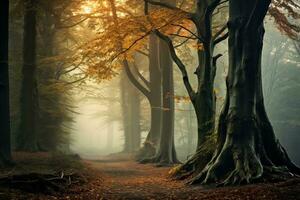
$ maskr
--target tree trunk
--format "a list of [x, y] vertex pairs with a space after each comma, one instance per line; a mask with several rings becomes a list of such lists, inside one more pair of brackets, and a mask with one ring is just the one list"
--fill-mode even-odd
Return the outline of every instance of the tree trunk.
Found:
[[130, 121], [131, 127], [131, 132], [132, 138], [131, 136], [132, 142], [131, 141], [132, 144], [131, 151], [134, 152], [138, 151], [140, 147], [141, 141], [141, 136], [140, 117], [140, 97], [139, 93], [134, 86], [130, 85], [130, 96], [129, 101], [131, 112], [131, 123]]
[[23, 63], [24, 61], [22, 72], [23, 76], [21, 94], [21, 120], [18, 140], [17, 143], [17, 150], [34, 151], [38, 150], [37, 144], [36, 125], [36, 112], [37, 96], [36, 91], [37, 87], [36, 74], [36, 7], [35, 9], [36, 4], [35, 0], [26, 0], [25, 3], [24, 29]]
[[211, 158], [212, 153], [206, 149], [210, 145], [211, 138], [215, 130], [216, 99], [216, 95], [214, 89], [214, 84], [216, 73], [216, 63], [218, 56], [214, 56], [215, 40], [212, 31], [212, 25], [213, 21], [212, 19], [214, 8], [209, 1], [198, 1], [195, 18], [193, 21], [196, 27], [198, 37], [203, 39], [198, 41], [199, 48], [197, 54], [199, 62], [195, 72], [198, 82], [198, 88], [192, 95], [188, 88], [187, 89], [196, 114], [198, 130], [197, 149], [194, 155], [178, 168], [173, 175], [174, 176], [179, 179], [185, 179], [203, 168]]
[[230, 16], [228, 25], [229, 31], [229, 70], [227, 80], [227, 95], [224, 109], [220, 118], [218, 134], [218, 145], [213, 157], [200, 174], [191, 180], [191, 183], [217, 183], [222, 185], [248, 183], [252, 182], [275, 172], [288, 176], [289, 172], [299, 173], [299, 169], [290, 161], [285, 151], [276, 139], [271, 125], [266, 114], [264, 106], [262, 90], [261, 69], [261, 59], [264, 33], [263, 20], [267, 12], [270, 0], [263, 0], [258, 2], [252, 1], [242, 2], [238, 0], [230, 0], [229, 4]]
[[162, 93], [161, 84], [161, 72], [159, 67], [158, 50], [158, 38], [155, 34], [151, 34], [149, 41], [149, 69], [150, 97], [149, 101], [151, 108], [151, 119], [150, 130], [145, 141], [143, 146], [139, 153], [138, 152], [137, 159], [140, 161], [151, 158], [155, 155], [161, 131], [161, 117], [162, 113], [161, 112], [162, 102], [161, 98]]
[[[66, 143], [66, 139], [61, 130], [61, 126], [64, 121], [64, 114], [60, 107], [60, 104], [63, 94], [54, 89], [49, 90], [50, 86], [54, 84], [53, 81], [56, 80], [56, 82], [59, 78], [56, 74], [56, 69], [55, 67], [57, 63], [52, 62], [52, 63], [43, 65], [37, 69], [37, 78], [38, 76], [37, 84], [44, 90], [38, 91], [37, 95], [38, 101], [38, 110], [39, 114], [37, 117], [37, 123], [36, 127], [38, 132], [37, 134], [38, 140], [38, 146], [39, 150], [47, 151], [56, 150], [62, 143]], [[38, 49], [38, 53], [41, 57], [46, 59], [54, 56], [54, 50], [55, 52], [54, 44], [56, 31], [55, 28], [55, 17], [57, 16], [52, 16], [54, 5], [52, 1], [47, 4], [47, 11], [45, 11], [42, 21], [41, 26], [43, 26], [39, 33], [41, 37], [41, 49]]]
[[[150, 104], [152, 103], [152, 99], [150, 99], [150, 94], [152, 90], [149, 91], [141, 85], [139, 83], [134, 74], [131, 72], [129, 64], [127, 60], [124, 60], [123, 63], [124, 69], [128, 78], [132, 83], [135, 87], [137, 87], [149, 100]], [[144, 146], [140, 152], [138, 154], [138, 158], [147, 156], [147, 154], [152, 153], [150, 149], [152, 149], [152, 143], [156, 139], [156, 135], [151, 133], [151, 130], [149, 136], [148, 134], [147, 138], [149, 142], [146, 142]], [[110, 2], [112, 13], [112, 18], [114, 22], [117, 27], [119, 26], [117, 12], [115, 1], [116, 0], [110, 0]], [[129, 146], [133, 147], [131, 143], [133, 140], [130, 135], [126, 134], [126, 132], [125, 133], [125, 144], [124, 151], [128, 151]], [[136, 139], [136, 144], [139, 143], [138, 141], [140, 137], [140, 126], [136, 124], [136, 128], [139, 135]], [[129, 119], [125, 116], [129, 113], [124, 111], [125, 109], [123, 106], [123, 117], [125, 121], [127, 119]], [[119, 50], [120, 52], [122, 49], [122, 40], [120, 37]], [[124, 125], [126, 128], [126, 122], [124, 121]], [[122, 96], [125, 97], [124, 93], [123, 91]], [[151, 72], [150, 71], [150, 76], [151, 76]], [[128, 131], [128, 130], [125, 129], [125, 131]], [[151, 148], [147, 148], [150, 146]], [[150, 82], [151, 80], [151, 78], [150, 77]], [[151, 124], [153, 123], [152, 121]]]
[[159, 45], [159, 57], [160, 65], [162, 72], [163, 103], [162, 114], [162, 124], [161, 131], [160, 142], [157, 153], [154, 158], [152, 158], [150, 162], [157, 163], [160, 165], [171, 165], [179, 162], [176, 154], [174, 142], [174, 116], [175, 112], [174, 97], [174, 91], [173, 68], [173, 62], [167, 45], [164, 41], [160, 40]]
[[213, 59], [211, 50], [208, 47], [205, 51], [200, 50], [198, 53], [199, 66], [196, 71], [199, 86], [196, 95], [192, 101], [195, 111], [197, 119], [198, 131], [197, 149], [201, 148], [205, 143], [206, 139], [213, 134], [215, 126], [215, 117], [216, 101], [216, 97], [214, 91], [214, 83], [215, 73], [207, 73], [207, 71], [212, 71], [215, 66], [212, 65], [212, 59]]
[[1, 40], [0, 45], [0, 130], [1, 128], [0, 135], [0, 166], [10, 164], [11, 160], [11, 155], [10, 126], [10, 122], [9, 99], [9, 82], [8, 49], [8, 43], [9, 35], [8, 37], [9, 11], [9, 0], [2, 0], [0, 6], [0, 28], [1, 26], [0, 37]]
[[120, 86], [121, 92], [121, 105], [123, 121], [124, 139], [124, 147], [123, 152], [127, 152], [125, 153], [131, 152], [132, 142], [131, 144], [132, 139], [131, 141], [130, 125], [130, 110], [129, 108], [128, 85], [129, 87], [128, 82], [126, 76], [125, 71], [122, 71], [121, 74]]

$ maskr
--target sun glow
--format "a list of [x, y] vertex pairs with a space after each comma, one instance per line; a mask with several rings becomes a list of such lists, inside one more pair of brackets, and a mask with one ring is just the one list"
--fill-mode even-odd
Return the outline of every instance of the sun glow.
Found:
[[84, 6], [83, 5], [82, 11], [83, 9], [83, 12], [87, 14], [91, 14], [93, 10], [94, 9], [90, 6], [86, 6], [88, 5]]
[[96, 1], [88, 1], [84, 3], [81, 7], [82, 12], [86, 14], [90, 14], [94, 12], [95, 12], [95, 10], [97, 3]]

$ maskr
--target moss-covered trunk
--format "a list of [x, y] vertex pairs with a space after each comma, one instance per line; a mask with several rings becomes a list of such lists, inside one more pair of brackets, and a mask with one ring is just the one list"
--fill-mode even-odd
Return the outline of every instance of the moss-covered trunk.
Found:
[[270, 0], [263, 0], [258, 2], [252, 1], [242, 2], [238, 0], [230, 0], [230, 17], [228, 25], [229, 31], [229, 70], [227, 80], [227, 96], [224, 109], [220, 118], [218, 134], [218, 146], [212, 159], [200, 174], [192, 179], [191, 183], [217, 183], [222, 185], [233, 184], [249, 183], [261, 178], [269, 172], [279, 172], [283, 174], [289, 170], [296, 173], [298, 168], [291, 163], [284, 150], [276, 139], [271, 125], [265, 112], [263, 101], [261, 74], [261, 59], [264, 33], [263, 20], [270, 4]]
[[208, 46], [207, 49], [198, 51], [198, 55], [199, 65], [196, 71], [196, 73], [198, 80], [198, 90], [193, 100], [192, 98], [192, 104], [193, 104], [197, 119], [198, 131], [197, 149], [201, 148], [205, 143], [206, 139], [211, 136], [214, 131], [215, 124], [215, 120], [216, 100], [214, 89], [214, 85], [215, 71], [214, 73], [215, 66], [213, 66], [213, 52]]

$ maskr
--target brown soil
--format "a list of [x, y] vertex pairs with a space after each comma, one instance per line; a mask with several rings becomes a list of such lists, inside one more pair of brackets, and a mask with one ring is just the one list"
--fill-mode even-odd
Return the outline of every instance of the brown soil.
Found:
[[[126, 199], [130, 200], [141, 199], [146, 199], [150, 200], [159, 199], [185, 199], [183, 200], [194, 199], [222, 200], [230, 199], [253, 200], [265, 199], [270, 200], [293, 200], [300, 199], [300, 179], [295, 179], [275, 184], [260, 184], [237, 187], [213, 188], [205, 188], [202, 186], [187, 186], [183, 181], [174, 181], [169, 179], [168, 174], [169, 168], [159, 168], [152, 165], [145, 165], [136, 163], [130, 159], [106, 157], [98, 160], [92, 161], [87, 160], [83, 161], [85, 168], [82, 170], [87, 177], [87, 183], [79, 186], [76, 185], [70, 188], [70, 190], [63, 194], [48, 195], [36, 194], [32, 194], [14, 191], [14, 195], [7, 195], [7, 199], [36, 199], [67, 199], [103, 200]], [[0, 192], [0, 200], [1, 199], [1, 190]]]

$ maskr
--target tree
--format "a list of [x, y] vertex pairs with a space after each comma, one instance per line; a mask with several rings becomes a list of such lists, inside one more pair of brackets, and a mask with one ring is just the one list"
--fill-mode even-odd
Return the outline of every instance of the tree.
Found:
[[172, 58], [182, 72], [183, 81], [194, 107], [196, 113], [198, 125], [198, 149], [204, 143], [206, 138], [214, 132], [215, 112], [215, 104], [214, 81], [216, 69], [216, 64], [217, 60], [221, 55], [214, 56], [214, 49], [217, 44], [227, 38], [227, 34], [222, 35], [226, 28], [226, 26], [222, 27], [216, 34], [213, 34], [212, 22], [213, 15], [215, 10], [219, 5], [225, 3], [220, 1], [197, 1], [196, 6], [196, 11], [193, 13], [189, 13], [169, 4], [155, 1], [145, 0], [146, 3], [157, 5], [177, 11], [186, 13], [188, 19], [195, 25], [197, 32], [196, 34], [191, 31], [187, 28], [179, 24], [172, 24], [190, 33], [189, 39], [192, 38], [197, 41], [198, 47], [197, 49], [199, 65], [196, 69], [195, 74], [198, 80], [198, 84], [197, 91], [195, 91], [190, 83], [188, 74], [185, 66], [181, 60], [177, 55], [171, 39], [167, 36], [163, 34], [157, 29], [156, 31], [157, 35], [167, 43], [170, 49]]
[[160, 66], [162, 73], [162, 86], [163, 90], [162, 117], [162, 124], [159, 147], [156, 155], [153, 161], [162, 165], [167, 165], [179, 163], [176, 153], [174, 141], [174, 116], [175, 112], [174, 97], [174, 91], [173, 68], [173, 61], [170, 54], [168, 46], [161, 40], [159, 44], [159, 48]]
[[135, 87], [130, 84], [126, 74], [123, 70], [121, 73], [120, 87], [121, 93], [121, 104], [123, 121], [124, 137], [125, 135], [124, 142], [124, 152], [131, 153], [133, 153], [139, 150], [141, 141], [140, 118], [140, 99], [139, 94]]
[[[201, 147], [206, 143], [207, 138], [213, 134], [215, 126], [216, 98], [214, 87], [214, 81], [216, 74], [216, 69], [217, 59], [221, 57], [222, 54], [214, 55], [214, 50], [217, 45], [228, 37], [227, 33], [224, 34], [228, 26], [220, 24], [219, 29], [214, 31], [213, 26], [213, 17], [218, 6], [228, 2], [216, 0], [214, 1], [209, 0], [201, 1], [196, 1], [196, 12], [187, 12], [175, 6], [168, 3], [148, 0], [145, 0], [146, 3], [156, 5], [178, 12], [185, 13], [186, 17], [196, 28], [197, 32], [195, 33], [185, 26], [181, 24], [172, 23], [172, 25], [179, 28], [178, 34], [172, 34], [176, 36], [187, 38], [188, 40], [192, 39], [197, 42], [197, 52], [198, 66], [196, 67], [195, 74], [197, 76], [198, 86], [195, 92], [189, 80], [189, 76], [185, 65], [177, 54], [175, 46], [171, 38], [162, 32], [164, 30], [157, 29], [153, 31], [164, 41], [169, 48], [171, 56], [174, 62], [176, 63], [182, 74], [183, 81], [195, 111], [197, 117], [198, 135], [197, 153], [181, 166], [179, 171], [189, 171], [191, 174], [196, 167], [201, 163], [205, 163], [210, 157], [210, 155], [203, 155], [199, 152]], [[188, 37], [181, 33], [182, 30], [188, 33]]]
[[[158, 45], [159, 49], [158, 53], [159, 55], [159, 65], [162, 72], [162, 124], [160, 137], [160, 141], [157, 152], [155, 156], [149, 160], [150, 162], [159, 163], [159, 165], [168, 165], [172, 164], [179, 163], [176, 153], [174, 142], [174, 115], [175, 111], [174, 102], [174, 91], [173, 68], [173, 63], [169, 49], [167, 45], [164, 41], [160, 40]], [[176, 5], [176, 1], [166, 1], [166, 3], [170, 3], [170, 5]], [[147, 159], [142, 161], [143, 162], [147, 162]]]
[[11, 154], [10, 128], [9, 95], [9, 82], [8, 49], [8, 38], [9, 40], [8, 31], [9, 33], [8, 27], [9, 19], [8, 21], [9, 11], [9, 0], [5, 0], [1, 1], [0, 8], [0, 25], [1, 29], [0, 36], [1, 40], [0, 47], [0, 130], [1, 128], [0, 135], [0, 166], [9, 164], [11, 161]]
[[228, 24], [229, 34], [229, 70], [226, 82], [227, 86], [227, 93], [225, 105], [221, 114], [219, 123], [217, 147], [213, 157], [200, 174], [192, 179], [190, 183], [218, 183], [222, 185], [233, 184], [249, 183], [275, 172], [287, 175], [288, 172], [299, 173], [299, 169], [290, 160], [286, 152], [279, 142], [276, 138], [271, 124], [265, 111], [262, 87], [261, 64], [261, 58], [263, 45], [264, 31], [264, 26], [263, 22], [271, 2], [270, 0], [265, 0], [257, 2], [250, 1], [244, 2], [237, 0], [229, 0], [229, 20]]
[[17, 138], [17, 149], [21, 150], [38, 151], [38, 142], [36, 130], [36, 121], [37, 117], [36, 113], [37, 105], [37, 91], [36, 68], [36, 34], [37, 36], [36, 27], [36, 12], [37, 14], [36, 3], [38, 3], [34, 0], [24, 0], [25, 6], [24, 27], [24, 31], [23, 58], [23, 66], [22, 73], [23, 77], [22, 81], [21, 98], [21, 119], [19, 131], [19, 135]]

